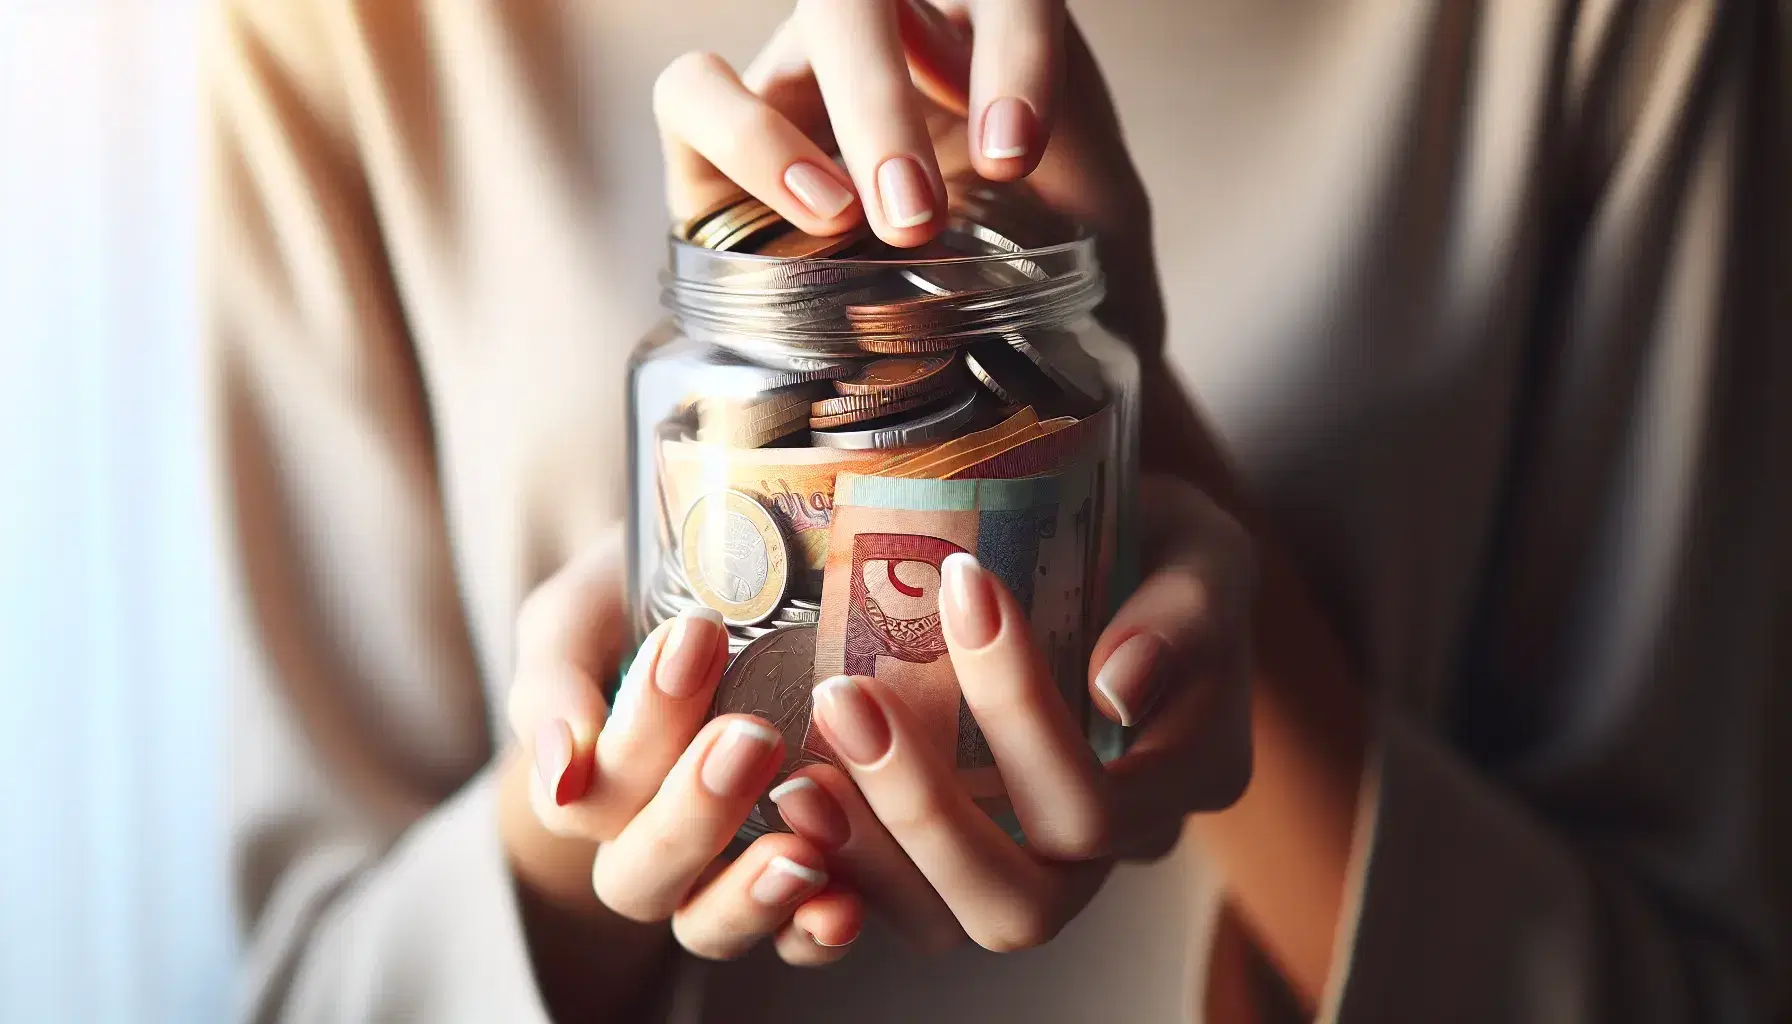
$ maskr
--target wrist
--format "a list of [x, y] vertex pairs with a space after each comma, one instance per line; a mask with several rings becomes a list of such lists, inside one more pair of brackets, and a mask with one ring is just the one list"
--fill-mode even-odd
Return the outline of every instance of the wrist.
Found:
[[670, 929], [663, 924], [640, 924], [615, 915], [596, 898], [590, 878], [598, 844], [586, 839], [556, 835], [542, 826], [530, 804], [531, 766], [526, 758], [512, 751], [500, 771], [498, 827], [517, 892], [519, 913], [543, 1004], [555, 1020], [635, 1018], [669, 991], [666, 976], [672, 945]]

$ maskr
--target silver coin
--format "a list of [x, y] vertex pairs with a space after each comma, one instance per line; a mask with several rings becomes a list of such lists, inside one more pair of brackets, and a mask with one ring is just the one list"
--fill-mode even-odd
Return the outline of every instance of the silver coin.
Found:
[[949, 438], [974, 415], [979, 392], [973, 389], [948, 401], [945, 405], [912, 420], [868, 428], [811, 431], [813, 444], [823, 447], [860, 450], [905, 447]]
[[801, 359], [779, 360], [784, 366], [770, 366], [732, 359], [713, 358], [706, 361], [713, 370], [706, 370], [706, 378], [713, 376], [714, 392], [730, 394], [754, 395], [815, 381], [840, 379], [858, 372], [864, 365], [863, 359]]
[[812, 609], [798, 608], [787, 605], [778, 610], [774, 615], [772, 620], [773, 624], [814, 624], [819, 622], [819, 609]]

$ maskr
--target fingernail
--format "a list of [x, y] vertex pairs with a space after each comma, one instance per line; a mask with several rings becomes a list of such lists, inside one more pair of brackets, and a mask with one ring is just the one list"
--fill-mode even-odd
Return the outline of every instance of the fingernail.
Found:
[[535, 767], [544, 792], [553, 796], [556, 804], [562, 806], [569, 801], [561, 798], [560, 785], [571, 760], [573, 741], [571, 729], [566, 721], [559, 719], [551, 719], [538, 726], [534, 745]]
[[817, 217], [829, 219], [844, 211], [853, 202], [853, 194], [833, 176], [807, 162], [798, 162], [791, 165], [784, 174], [784, 182], [792, 194]]
[[825, 849], [836, 849], [845, 844], [850, 837], [850, 825], [844, 813], [832, 796], [811, 778], [800, 776], [789, 779], [771, 790], [768, 796], [777, 807], [779, 815], [793, 831]]
[[687, 698], [698, 692], [705, 682], [704, 675], [714, 657], [718, 640], [724, 627], [721, 614], [712, 608], [701, 606], [682, 611], [676, 619], [659, 657], [654, 676], [656, 687], [668, 696], [677, 699]]
[[1112, 706], [1122, 726], [1131, 727], [1149, 710], [1154, 671], [1162, 649], [1162, 642], [1151, 634], [1139, 633], [1128, 639], [1115, 649], [1097, 673], [1094, 686]]
[[746, 796], [769, 764], [770, 758], [780, 739], [778, 732], [756, 722], [738, 719], [730, 723], [708, 752], [700, 772], [700, 779], [704, 787], [718, 797]]
[[934, 215], [932, 189], [918, 161], [908, 155], [888, 158], [880, 166], [877, 173], [879, 196], [886, 221], [893, 227], [900, 228], [914, 227], [929, 222]]
[[822, 887], [827, 882], [827, 875], [823, 871], [803, 865], [783, 856], [777, 856], [770, 861], [750, 888], [750, 895], [755, 901], [768, 906], [780, 906], [792, 903], [804, 895]]
[[849, 676], [838, 676], [825, 680], [813, 689], [813, 698], [816, 711], [836, 751], [847, 760], [859, 765], [873, 765], [887, 753], [891, 740], [890, 731], [881, 709]]
[[1000, 615], [991, 577], [981, 567], [974, 557], [965, 552], [954, 552], [946, 557], [941, 566], [943, 581], [941, 596], [943, 626], [959, 646], [971, 650], [981, 649], [994, 641], [1001, 627]]
[[1036, 119], [1030, 106], [1022, 100], [1014, 97], [1004, 97], [993, 101], [986, 108], [983, 122], [981, 147], [983, 156], [989, 159], [1012, 159], [1026, 156], [1032, 141]]
[[860, 936], [857, 931], [851, 936], [841, 942], [835, 943], [824, 942], [812, 933], [805, 932], [813, 943], [819, 947], [828, 948], [840, 948], [851, 944]]

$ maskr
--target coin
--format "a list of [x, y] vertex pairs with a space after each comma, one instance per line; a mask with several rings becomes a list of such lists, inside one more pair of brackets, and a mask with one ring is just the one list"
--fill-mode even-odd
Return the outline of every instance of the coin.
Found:
[[694, 598], [721, 613], [726, 624], [748, 625], [768, 619], [782, 602], [789, 578], [788, 546], [766, 509], [741, 491], [713, 491], [698, 498], [685, 516], [680, 535], [682, 568]]
[[722, 199], [696, 215], [685, 220], [677, 229], [677, 236], [686, 241], [693, 241], [694, 234], [711, 220], [733, 207], [752, 198], [746, 192], [736, 192]]
[[718, 369], [718, 389], [742, 393], [761, 393], [815, 381], [836, 380], [857, 375], [866, 364], [861, 360], [842, 359], [822, 360], [806, 360], [794, 366], [765, 366], [743, 360], [715, 358], [705, 361]]
[[788, 223], [779, 214], [765, 207], [763, 212], [751, 218], [740, 218], [732, 231], [719, 239], [713, 247], [719, 251], [751, 251], [756, 244], [770, 235], [787, 227]]
[[1011, 404], [1033, 406], [1044, 419], [1056, 415], [1071, 414], [1064, 407], [1070, 403], [1062, 388], [1033, 362], [1001, 337], [985, 337], [968, 346], [965, 353], [965, 361], [970, 373], [1002, 400]]
[[753, 250], [758, 255], [781, 259], [793, 259], [815, 260], [839, 255], [866, 240], [870, 234], [869, 228], [862, 224], [842, 234], [833, 236], [815, 236], [794, 228], [767, 240]]
[[[784, 756], [776, 777], [779, 781], [803, 761], [805, 741], [809, 727], [817, 628], [809, 625], [776, 629], [757, 639], [734, 656], [717, 689], [712, 712], [716, 715], [735, 713], [755, 715], [772, 723], [784, 739]], [[771, 800], [763, 796], [755, 810], [760, 826], [766, 830], [783, 827]]]
[[912, 418], [890, 422], [874, 421], [855, 430], [821, 429], [812, 430], [811, 438], [817, 446], [847, 449], [880, 449], [902, 447], [942, 440], [950, 437], [972, 418], [977, 407], [978, 391], [972, 388], [961, 396], [952, 398]]
[[939, 394], [926, 393], [886, 399], [875, 395], [850, 395], [814, 402], [810, 408], [810, 425], [812, 429], [831, 429], [881, 418], [920, 408], [937, 400]]
[[862, 365], [855, 374], [837, 379], [833, 386], [840, 395], [878, 395], [886, 398], [931, 391], [950, 386], [958, 375], [957, 360], [948, 355], [912, 357], [885, 357]]

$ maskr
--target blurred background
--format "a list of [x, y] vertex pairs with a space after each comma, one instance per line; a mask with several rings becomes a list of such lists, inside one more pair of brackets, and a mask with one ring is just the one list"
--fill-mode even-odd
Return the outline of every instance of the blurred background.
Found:
[[7, 693], [0, 723], [0, 1021], [195, 1021], [222, 1018], [228, 1007], [230, 935], [220, 854], [222, 758], [214, 589], [199, 441], [194, 245], [199, 153], [195, 0], [0, 0], [0, 367], [0, 679]]

